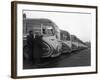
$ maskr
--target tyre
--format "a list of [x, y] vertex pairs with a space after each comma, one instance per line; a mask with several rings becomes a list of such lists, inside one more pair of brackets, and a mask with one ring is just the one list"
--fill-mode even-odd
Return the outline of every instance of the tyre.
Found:
[[28, 61], [33, 59], [32, 50], [32, 49], [27, 46], [24, 46], [23, 51], [23, 56], [24, 60], [28, 60]]

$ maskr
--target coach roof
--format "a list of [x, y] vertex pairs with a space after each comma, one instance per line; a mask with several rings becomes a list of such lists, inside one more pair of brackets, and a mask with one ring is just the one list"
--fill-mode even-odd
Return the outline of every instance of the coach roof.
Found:
[[38, 24], [36, 23], [40, 24], [38, 23], [43, 24], [44, 23], [45, 24], [49, 24], [47, 23], [53, 24], [53, 23], [50, 19], [40, 18], [33, 19], [31, 18], [28, 18], [24, 19], [27, 23]]

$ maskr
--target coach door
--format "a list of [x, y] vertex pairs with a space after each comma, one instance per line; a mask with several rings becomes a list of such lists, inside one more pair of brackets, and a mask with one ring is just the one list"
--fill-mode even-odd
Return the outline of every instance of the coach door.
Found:
[[37, 35], [41, 35], [42, 31], [41, 30], [41, 25], [40, 24], [37, 24], [33, 25], [33, 27], [34, 37]]

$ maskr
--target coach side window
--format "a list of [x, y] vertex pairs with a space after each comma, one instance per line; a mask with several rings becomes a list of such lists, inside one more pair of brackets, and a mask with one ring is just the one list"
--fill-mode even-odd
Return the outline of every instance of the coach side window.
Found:
[[46, 29], [44, 28], [42, 30], [44, 35], [45, 33], [46, 35]]
[[66, 40], [70, 40], [70, 35], [67, 31], [66, 36]]

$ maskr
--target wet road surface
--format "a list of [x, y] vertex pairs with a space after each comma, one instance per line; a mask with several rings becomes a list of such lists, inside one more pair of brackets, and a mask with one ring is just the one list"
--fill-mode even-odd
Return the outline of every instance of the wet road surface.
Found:
[[23, 65], [23, 69], [30, 69], [43, 68], [47, 68], [62, 67], [69, 67], [84, 66], [90, 66], [91, 64], [90, 65], [91, 61], [90, 62], [91, 58], [90, 56], [91, 56], [90, 52], [91, 54], [90, 49], [85, 49], [83, 50], [76, 51], [69, 53], [65, 53], [55, 58], [45, 58], [40, 60], [42, 61], [38, 64], [34, 64], [33, 62], [25, 61], [24, 61]]

